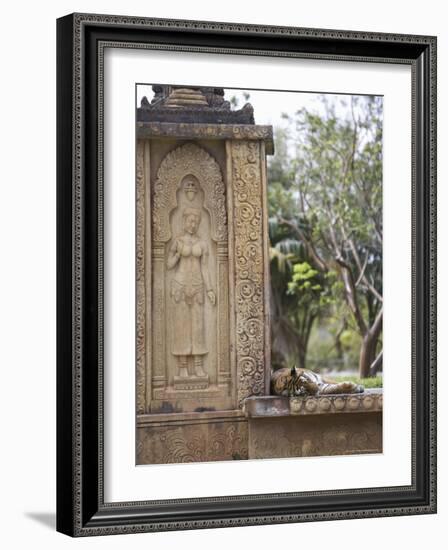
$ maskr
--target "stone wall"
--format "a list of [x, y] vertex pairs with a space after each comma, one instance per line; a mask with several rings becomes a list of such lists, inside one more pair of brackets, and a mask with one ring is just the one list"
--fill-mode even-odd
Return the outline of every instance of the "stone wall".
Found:
[[137, 426], [137, 464], [159, 464], [193, 462], [201, 462], [239, 460], [248, 458], [248, 437], [247, 420], [240, 411], [224, 411], [220, 412], [155, 414], [139, 416]]
[[249, 398], [245, 404], [245, 413], [248, 419], [248, 459], [361, 454], [382, 453], [382, 390], [353, 395], [332, 395], [320, 397], [297, 398], [275, 397], [263, 397]]

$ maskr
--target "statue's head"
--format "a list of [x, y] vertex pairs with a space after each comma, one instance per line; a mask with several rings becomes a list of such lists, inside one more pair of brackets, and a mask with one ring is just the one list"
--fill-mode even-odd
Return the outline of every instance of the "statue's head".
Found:
[[185, 208], [183, 211], [183, 226], [185, 231], [192, 235], [196, 233], [198, 229], [201, 219], [201, 211], [196, 208]]
[[193, 201], [194, 198], [199, 189], [199, 183], [197, 179], [194, 175], [190, 174], [183, 178], [181, 185], [184, 190], [187, 197], [190, 202]]

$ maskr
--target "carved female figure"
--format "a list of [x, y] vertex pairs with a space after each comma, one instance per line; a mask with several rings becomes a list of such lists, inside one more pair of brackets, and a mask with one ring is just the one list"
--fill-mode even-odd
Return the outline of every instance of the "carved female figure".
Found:
[[215, 305], [216, 297], [211, 285], [208, 266], [209, 250], [207, 243], [197, 235], [201, 217], [201, 211], [196, 208], [186, 207], [182, 213], [183, 232], [179, 237], [174, 238], [169, 249], [166, 268], [175, 270], [171, 285], [170, 295], [173, 301], [172, 354], [178, 357], [179, 377], [189, 377], [188, 360], [191, 356], [193, 361], [194, 374], [199, 377], [207, 376], [203, 369], [203, 358], [208, 352], [205, 340], [204, 305], [206, 293], [211, 304]]

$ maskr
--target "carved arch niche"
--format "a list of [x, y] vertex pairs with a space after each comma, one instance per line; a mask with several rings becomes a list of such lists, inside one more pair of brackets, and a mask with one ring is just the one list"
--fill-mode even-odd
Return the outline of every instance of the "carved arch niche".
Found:
[[[150, 226], [151, 242], [151, 303], [146, 306], [146, 323], [153, 328], [148, 334], [151, 343], [146, 352], [146, 367], [151, 411], [187, 411], [200, 406], [222, 408], [230, 407], [232, 402], [232, 380], [229, 353], [229, 269], [228, 236], [225, 184], [219, 164], [209, 152], [195, 143], [188, 142], [177, 147], [166, 154], [160, 163], [152, 189], [152, 201]], [[204, 269], [208, 270], [209, 284], [204, 286], [203, 303], [198, 306], [201, 318], [200, 327], [205, 352], [201, 357], [193, 354], [185, 359], [178, 356], [174, 350], [179, 339], [179, 314], [175, 307], [186, 307], [190, 286], [196, 284]], [[206, 253], [204, 260], [201, 256], [201, 270], [192, 283], [181, 272], [189, 262], [183, 258], [174, 258], [175, 265], [172, 269], [173, 248], [185, 236], [185, 217], [188, 212], [197, 212], [198, 227], [195, 235]], [[177, 283], [180, 276], [185, 283], [180, 292], [182, 304], [178, 306], [173, 299], [173, 279]], [[206, 286], [210, 286], [215, 297], [214, 302], [209, 299]], [[202, 375], [197, 375], [196, 360], [200, 360]], [[188, 316], [184, 321], [185, 330], [196, 330], [187, 323]], [[179, 360], [185, 360], [184, 369], [180, 368]]]

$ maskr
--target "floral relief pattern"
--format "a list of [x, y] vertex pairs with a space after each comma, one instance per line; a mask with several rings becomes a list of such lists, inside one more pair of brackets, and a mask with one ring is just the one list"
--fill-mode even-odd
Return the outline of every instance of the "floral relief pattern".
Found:
[[272, 139], [273, 135], [272, 127], [259, 125], [254, 126], [245, 124], [201, 124], [158, 122], [146, 122], [140, 130], [144, 137], [175, 137], [194, 138], [198, 139], [203, 138], [221, 138], [254, 140], [267, 139]]
[[242, 406], [244, 399], [250, 396], [264, 394], [264, 341], [265, 337], [264, 314], [264, 286], [262, 190], [260, 147], [259, 143], [243, 141], [242, 142], [232, 141], [232, 174], [234, 201], [235, 263], [236, 332], [236, 354], [238, 385], [238, 406]]
[[144, 228], [145, 222], [145, 189], [144, 166], [144, 143], [139, 139], [137, 146], [136, 177], [136, 221], [137, 225], [136, 238], [136, 312], [137, 316], [136, 323], [136, 358], [137, 380], [137, 413], [140, 414], [144, 413], [146, 408], [146, 382], [145, 349], [145, 318], [146, 310], [145, 306], [146, 302], [144, 260], [145, 262], [145, 232]]
[[159, 168], [154, 187], [153, 216], [153, 241], [167, 242], [171, 237], [169, 214], [176, 207], [176, 193], [184, 176], [190, 174], [196, 177], [199, 182], [207, 181], [206, 187], [211, 189], [211, 193], [205, 196], [205, 207], [211, 215], [212, 238], [216, 241], [227, 241], [227, 223], [224, 187], [221, 170], [216, 160], [203, 148], [193, 143], [187, 143], [176, 148], [166, 155]]
[[160, 463], [165, 464], [195, 462], [204, 462], [224, 460], [242, 460], [248, 458], [248, 447], [247, 422], [223, 422], [219, 423], [214, 423], [194, 425], [194, 424], [175, 427], [151, 428], [142, 431], [139, 435], [140, 439], [137, 445], [138, 463]]

